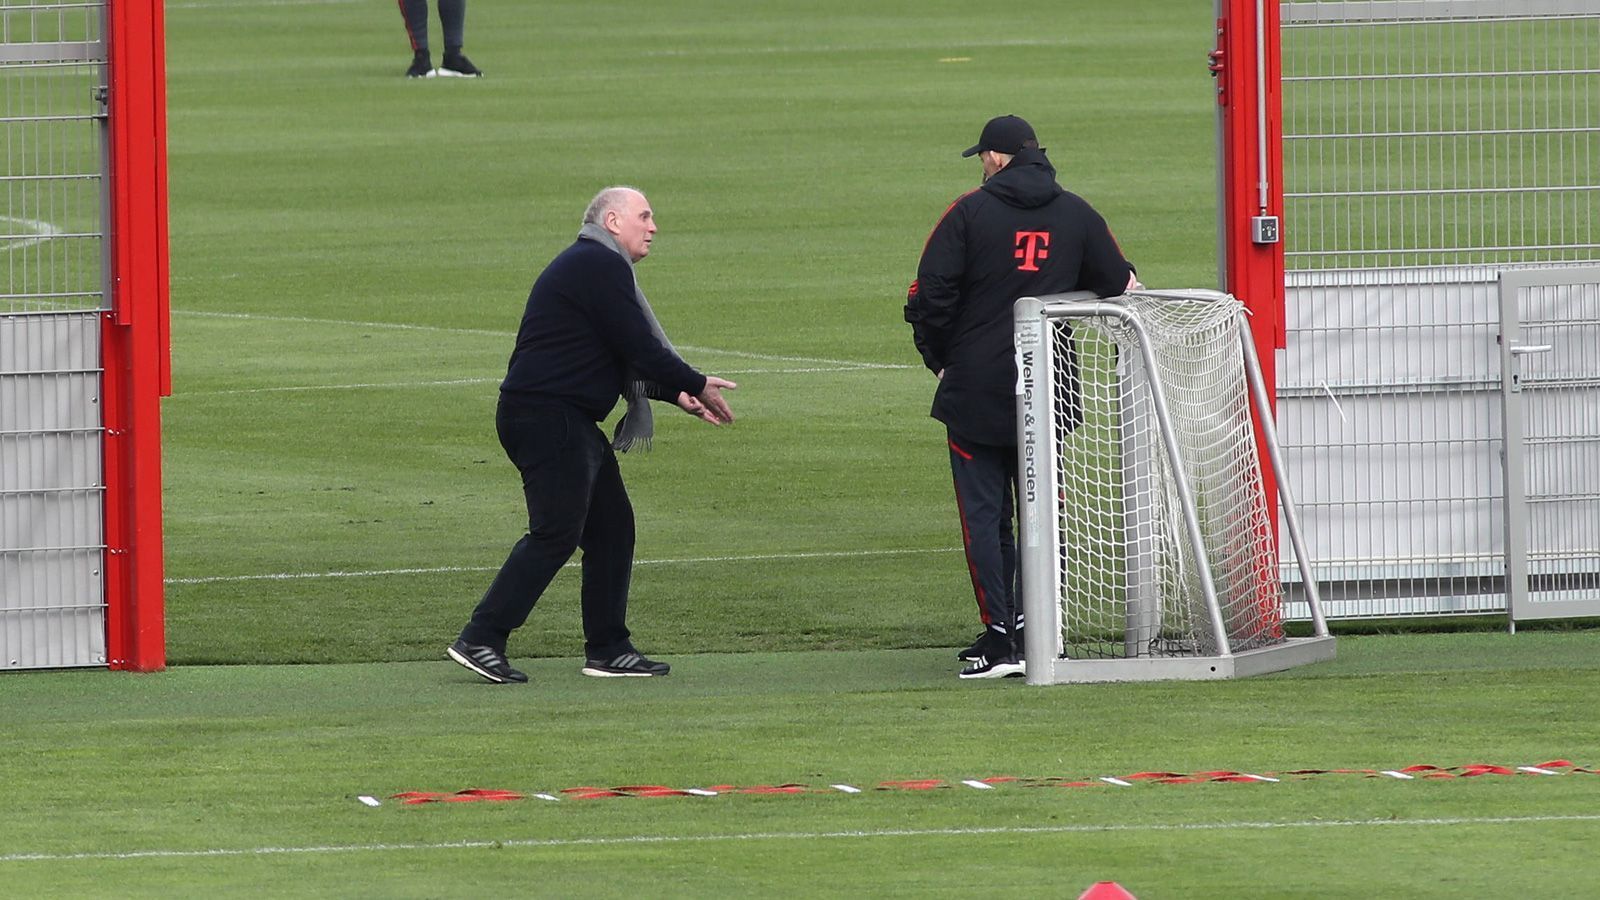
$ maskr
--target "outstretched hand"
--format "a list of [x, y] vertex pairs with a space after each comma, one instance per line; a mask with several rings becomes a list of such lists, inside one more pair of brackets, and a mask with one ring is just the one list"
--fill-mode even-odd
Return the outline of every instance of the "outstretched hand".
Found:
[[681, 391], [675, 402], [684, 411], [713, 425], [730, 424], [734, 419], [732, 411], [721, 392], [724, 389], [732, 390], [738, 388], [735, 382], [713, 376], [708, 376], [705, 387], [697, 397]]

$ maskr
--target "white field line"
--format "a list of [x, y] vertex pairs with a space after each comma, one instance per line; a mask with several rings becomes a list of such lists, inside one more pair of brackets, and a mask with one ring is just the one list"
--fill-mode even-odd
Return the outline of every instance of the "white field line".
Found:
[[469, 840], [450, 842], [423, 842], [240, 848], [164, 849], [117, 852], [45, 853], [11, 853], [0, 855], [0, 863], [275, 856], [484, 849], [699, 844], [719, 842], [855, 840], [861, 839], [1129, 833], [1214, 832], [1296, 829], [1352, 828], [1444, 828], [1448, 827], [1600, 822], [1600, 814], [1550, 815], [1405, 819], [1258, 821], [1187, 823], [972, 827], [968, 828], [733, 833], [704, 835], [638, 835], [614, 837]]
[[20, 217], [6, 216], [0, 216], [0, 222], [11, 223], [34, 232], [35, 237], [16, 239], [0, 245], [0, 252], [7, 252], [34, 246], [50, 239], [59, 233], [59, 229], [49, 223], [39, 220]]
[[[181, 391], [173, 393], [175, 398], [189, 397], [301, 392], [377, 389], [403, 389], [500, 383], [503, 377], [491, 377], [409, 382], [346, 383], [196, 391]], [[719, 369], [716, 373], [722, 376], [767, 375], [791, 375], [851, 372], [890, 368], [914, 368], [910, 366], [896, 366], [877, 364], [852, 364], [840, 366], [785, 368]]]
[[[439, 566], [355, 571], [283, 573], [177, 578], [165, 578], [165, 584], [184, 585], [261, 581], [304, 580], [334, 578], [365, 578], [407, 575], [498, 571], [499, 566]], [[742, 562], [757, 561], [825, 559], [873, 557], [954, 552], [960, 547], [888, 550], [828, 551], [687, 558], [634, 560], [636, 566]], [[576, 561], [565, 564], [567, 569], [577, 567], [582, 563]]]
[[681, 345], [679, 349], [690, 352], [724, 355], [763, 361], [808, 363], [833, 366], [844, 366], [867, 369], [884, 369], [891, 370], [921, 368], [915, 365], [905, 364], [875, 363], [870, 362], [799, 356], [772, 355], [697, 346]]
[[238, 395], [297, 392], [332, 391], [370, 389], [398, 389], [495, 383], [501, 382], [502, 378], [496, 377], [409, 382], [353, 383], [289, 386], [201, 391], [176, 391], [168, 400], [186, 397]]
[[[385, 322], [375, 322], [304, 317], [188, 310], [172, 310], [174, 315], [258, 321], [271, 321], [407, 331], [415, 331], [501, 337], [509, 339], [515, 335], [511, 330], [474, 329], [454, 327]], [[801, 356], [774, 355], [691, 345], [678, 345], [679, 350], [694, 353], [703, 353], [769, 362], [790, 362], [863, 369], [898, 370], [920, 368], [915, 365]]]
[[1004, 49], [1022, 47], [1069, 47], [1073, 42], [1065, 38], [1018, 38], [973, 42], [962, 41], [916, 42], [887, 42], [856, 44], [817, 44], [792, 46], [671, 48], [643, 52], [636, 55], [643, 57], [695, 57], [797, 54], [815, 55], [829, 53], [878, 53], [890, 51], [932, 50], [944, 53], [954, 50], [965, 51], [975, 49]]
[[187, 0], [187, 2], [167, 2], [164, 9], [240, 9], [261, 7], [288, 6], [352, 5], [366, 0]]
[[293, 316], [173, 309], [172, 315], [255, 321], [267, 321], [409, 331], [476, 335], [509, 338], [515, 335], [511, 330], [477, 329], [404, 323], [362, 321]]

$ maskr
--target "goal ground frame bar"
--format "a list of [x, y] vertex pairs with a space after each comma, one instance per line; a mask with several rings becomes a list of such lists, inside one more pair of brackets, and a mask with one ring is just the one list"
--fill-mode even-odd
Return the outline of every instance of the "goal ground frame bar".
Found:
[[[1283, 506], [1283, 525], [1294, 545], [1313, 618], [1313, 637], [1290, 638], [1272, 646], [1234, 653], [1229, 646], [1210, 573], [1191, 494], [1187, 487], [1158, 376], [1149, 380], [1164, 451], [1172, 461], [1184, 507], [1185, 534], [1199, 562], [1201, 590], [1222, 652], [1211, 656], [1136, 657], [1120, 659], [1063, 659], [1055, 502], [1056, 462], [1052, 447], [1055, 431], [1053, 389], [1040, 382], [1041, 373], [1052, 371], [1053, 341], [1049, 339], [1050, 320], [1068, 317], [1114, 317], [1132, 325], [1148, 372], [1155, 373], [1154, 351], [1134, 309], [1116, 299], [1098, 300], [1088, 293], [1079, 293], [1020, 298], [1014, 306], [1021, 541], [1020, 560], [1024, 615], [1031, 627], [1024, 631], [1029, 685], [1113, 681], [1218, 679], [1256, 675], [1335, 658], [1335, 641], [1328, 631], [1288, 487], [1281, 475], [1283, 465], [1270, 410], [1270, 403], [1249, 328], [1241, 316], [1239, 338], [1250, 400], [1257, 413], [1258, 432], [1265, 443], [1272, 469], [1280, 473], [1275, 483]], [[1142, 296], [1188, 301], [1223, 299], [1226, 295], [1210, 291], [1140, 292]]]

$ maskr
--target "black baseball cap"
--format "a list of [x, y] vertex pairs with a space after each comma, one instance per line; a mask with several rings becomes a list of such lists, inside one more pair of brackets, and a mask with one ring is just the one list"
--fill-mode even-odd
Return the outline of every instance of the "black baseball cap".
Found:
[[1013, 155], [1025, 147], [1037, 148], [1038, 144], [1034, 130], [1024, 119], [1014, 115], [1005, 115], [988, 120], [982, 131], [978, 143], [962, 153], [962, 157], [970, 157], [986, 150]]

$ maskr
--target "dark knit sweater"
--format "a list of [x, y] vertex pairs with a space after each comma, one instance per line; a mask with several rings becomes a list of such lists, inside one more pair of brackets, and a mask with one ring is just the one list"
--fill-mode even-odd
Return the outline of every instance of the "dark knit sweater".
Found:
[[580, 239], [553, 259], [535, 282], [530, 293], [501, 390], [503, 400], [522, 407], [558, 403], [570, 406], [598, 422], [607, 416], [621, 395], [628, 367], [666, 389], [664, 399], [674, 398], [679, 390], [696, 396], [704, 390], [706, 378], [665, 347], [653, 334], [636, 298], [633, 274], [627, 261], [608, 248], [590, 240]]

